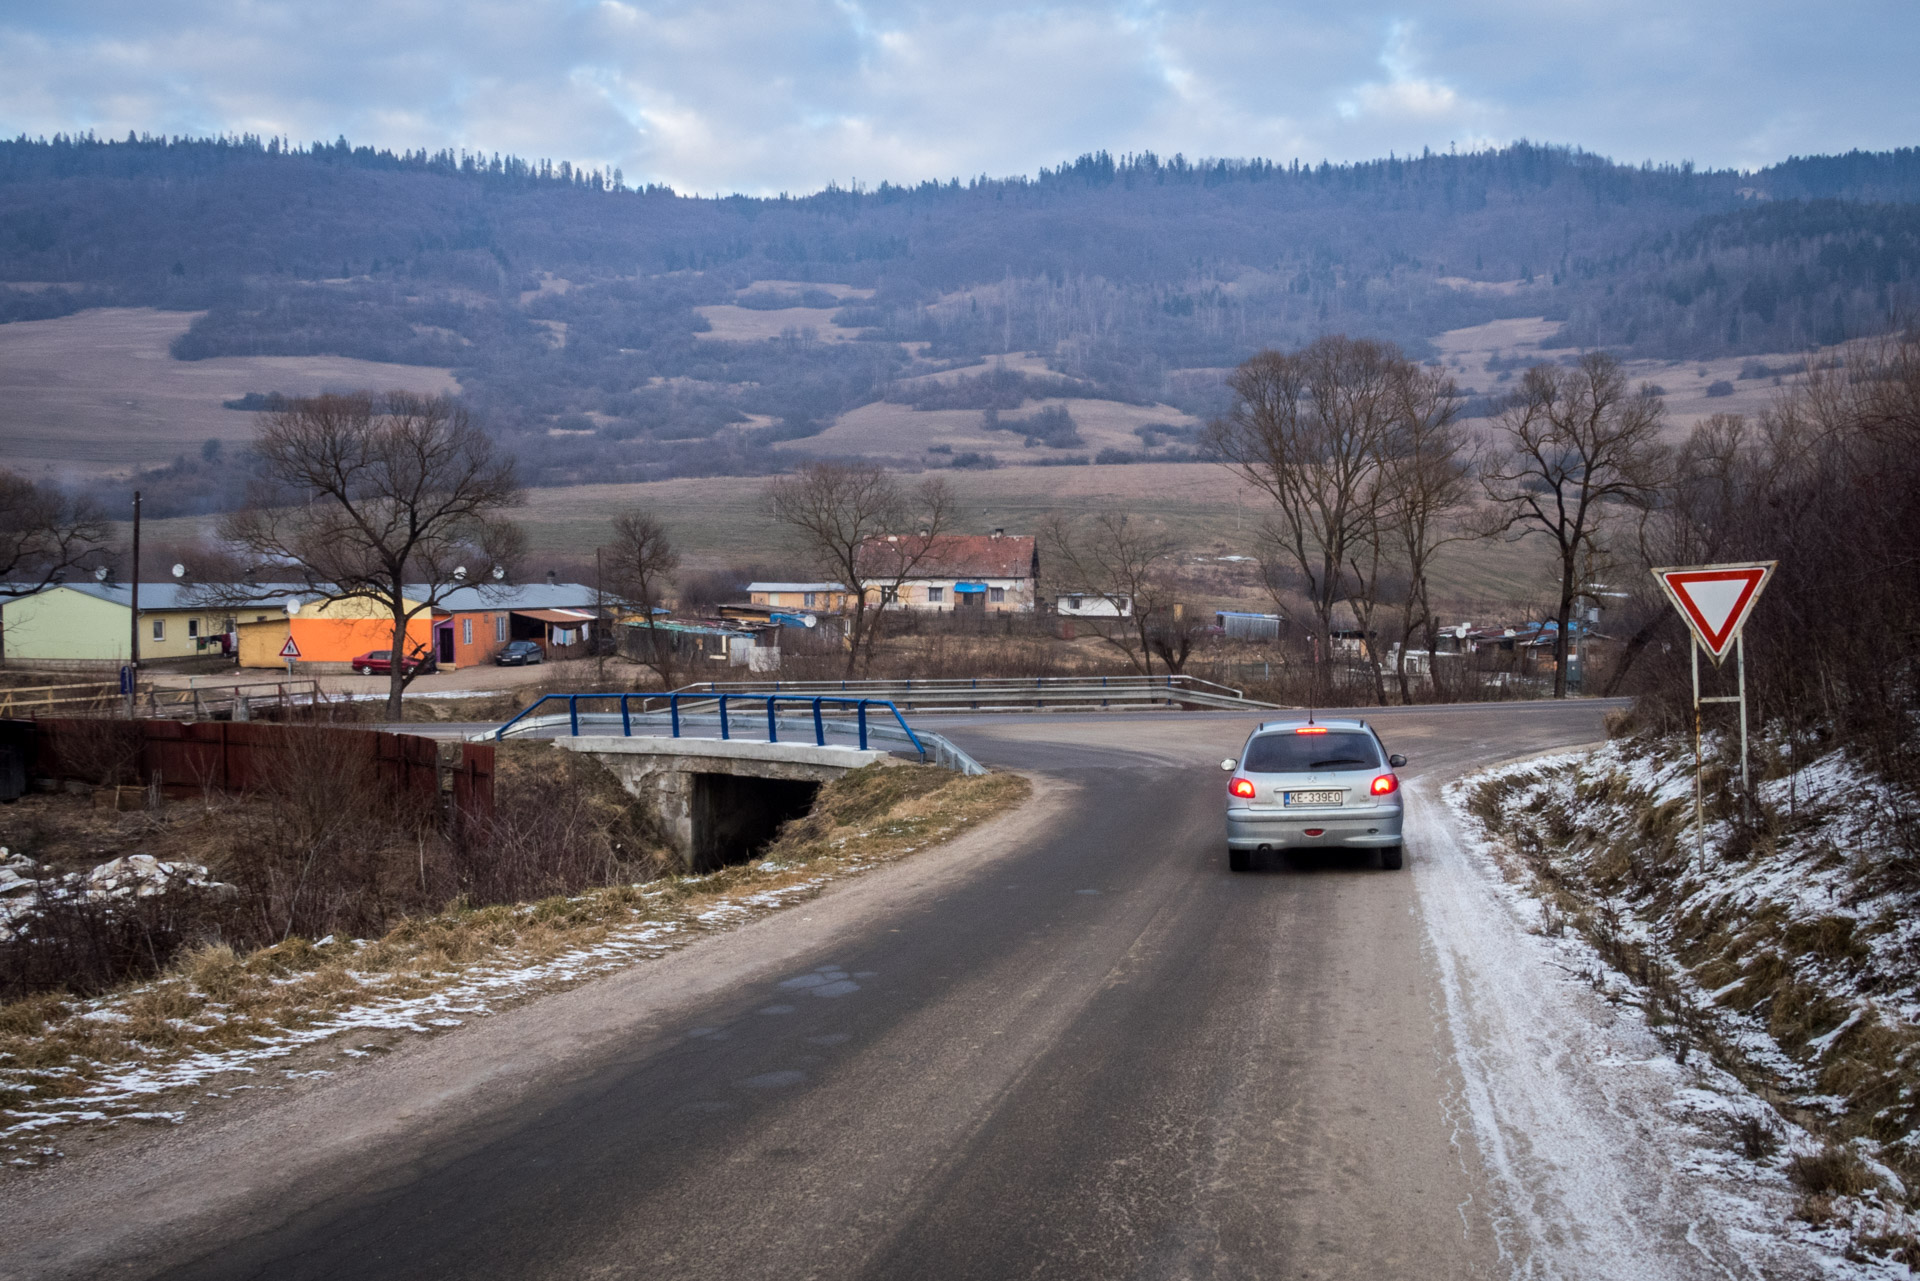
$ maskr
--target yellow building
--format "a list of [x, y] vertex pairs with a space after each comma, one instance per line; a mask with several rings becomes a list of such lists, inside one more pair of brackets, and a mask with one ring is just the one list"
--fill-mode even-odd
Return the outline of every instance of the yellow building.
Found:
[[[129, 661], [132, 639], [132, 590], [128, 584], [82, 582], [57, 584], [32, 595], [7, 600], [0, 607], [0, 650], [7, 662], [22, 665], [92, 667], [116, 666]], [[230, 652], [238, 610], [210, 602], [205, 590], [170, 582], [140, 584], [139, 649], [142, 663]]]
[[755, 605], [785, 611], [838, 614], [847, 611], [851, 594], [840, 582], [803, 583], [799, 582], [754, 582], [747, 586], [749, 601]]

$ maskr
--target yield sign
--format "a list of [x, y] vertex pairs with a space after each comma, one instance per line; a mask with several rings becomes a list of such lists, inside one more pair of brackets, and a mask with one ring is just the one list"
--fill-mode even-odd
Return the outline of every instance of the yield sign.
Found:
[[300, 652], [293, 638], [290, 634], [279, 652], [279, 656], [283, 658], [295, 659], [300, 657]]
[[1684, 567], [1655, 568], [1652, 572], [1690, 627], [1701, 645], [1718, 664], [1733, 645], [1778, 562], [1776, 561]]

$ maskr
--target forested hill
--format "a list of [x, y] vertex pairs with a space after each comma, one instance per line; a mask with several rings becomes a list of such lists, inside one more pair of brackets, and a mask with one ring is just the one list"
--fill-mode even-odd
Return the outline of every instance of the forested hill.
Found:
[[[1202, 409], [1218, 380], [1182, 375], [1334, 330], [1390, 338], [1421, 354], [1437, 332], [1511, 315], [1564, 321], [1564, 341], [1646, 356], [1689, 357], [1791, 350], [1878, 328], [1909, 300], [1920, 265], [1920, 150], [1794, 159], [1755, 173], [1621, 165], [1572, 149], [1533, 145], [1335, 166], [1092, 155], [1031, 178], [959, 180], [775, 198], [685, 198], [663, 188], [625, 189], [618, 176], [514, 159], [273, 142], [66, 138], [0, 143], [0, 283], [0, 320], [40, 318], [100, 304], [205, 310], [174, 354], [330, 354], [455, 367], [467, 394], [503, 434], [545, 441], [533, 470], [546, 480], [757, 468], [769, 438], [802, 436], [850, 408], [884, 397], [903, 375], [1003, 352], [1035, 352], [1100, 395]], [[798, 311], [784, 341], [716, 341], [705, 307]]]

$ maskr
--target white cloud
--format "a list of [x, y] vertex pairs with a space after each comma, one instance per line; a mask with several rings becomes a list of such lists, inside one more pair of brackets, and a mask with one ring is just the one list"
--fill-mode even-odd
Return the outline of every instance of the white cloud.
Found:
[[1920, 98], [1905, 88], [1920, 15], [1907, 0], [1858, 0], [1844, 11], [1811, 11], [1798, 0], [1634, 0], [1542, 6], [1530, 0], [1296, 0], [1275, 4], [1122, 0], [932, 6], [916, 0], [392, 0], [379, 6], [291, 0], [16, 0], [0, 16], [0, 132], [253, 132], [411, 148], [463, 148], [565, 159], [699, 191], [801, 191], [857, 177], [869, 183], [1032, 171], [1090, 150], [1346, 159], [1522, 136], [1580, 144], [1619, 157], [1754, 165], [1799, 152], [1920, 142]]

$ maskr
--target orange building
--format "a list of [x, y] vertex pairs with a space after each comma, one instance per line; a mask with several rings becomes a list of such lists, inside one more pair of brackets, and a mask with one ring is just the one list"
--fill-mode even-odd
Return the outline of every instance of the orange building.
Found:
[[[289, 634], [298, 654], [295, 667], [344, 666], [367, 652], [392, 648], [392, 618], [384, 603], [366, 599], [324, 600], [302, 601], [298, 611], [288, 619]], [[424, 608], [407, 622], [407, 654], [425, 656], [431, 652], [433, 637], [433, 618]]]

